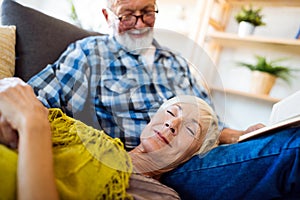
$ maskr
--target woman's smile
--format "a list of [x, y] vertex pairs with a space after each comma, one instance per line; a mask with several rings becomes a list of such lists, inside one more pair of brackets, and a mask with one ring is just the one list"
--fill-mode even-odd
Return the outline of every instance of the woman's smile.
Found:
[[170, 145], [170, 143], [167, 138], [162, 135], [159, 131], [154, 130], [154, 132], [158, 137], [160, 140], [169, 145]]

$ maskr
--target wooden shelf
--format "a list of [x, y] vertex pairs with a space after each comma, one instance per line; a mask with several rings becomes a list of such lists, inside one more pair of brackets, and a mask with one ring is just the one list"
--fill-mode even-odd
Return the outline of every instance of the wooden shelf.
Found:
[[252, 98], [253, 99], [266, 101], [272, 103], [276, 103], [281, 100], [280, 99], [268, 96], [269, 95], [264, 95], [254, 94], [246, 92], [230, 89], [224, 89], [215, 87], [211, 87], [213, 88], [209, 88], [214, 92], [221, 92], [226, 94], [237, 95], [235, 96], [240, 96], [248, 98]]
[[[288, 20], [289, 18], [294, 19], [299, 19], [300, 0], [203, 0], [206, 4], [203, 3], [204, 7], [201, 13], [205, 13], [205, 15], [199, 15], [198, 18], [203, 19], [198, 26], [198, 34], [194, 37], [199, 44], [204, 47], [220, 74], [212, 75], [210, 82], [210, 91], [217, 104], [216, 108], [222, 108], [228, 124], [235, 124], [240, 127], [253, 123], [256, 117], [257, 112], [262, 121], [268, 121], [269, 114], [273, 105], [281, 100], [281, 94], [285, 94], [285, 88], [281, 87], [274, 88], [274, 97], [267, 95], [258, 95], [236, 87], [231, 81], [237, 76], [240, 76], [239, 71], [232, 71], [227, 73], [226, 67], [232, 66], [237, 58], [251, 59], [253, 53], [274, 57], [275, 60], [277, 56], [288, 57], [292, 57], [298, 61], [300, 53], [300, 40], [292, 36], [288, 30], [294, 30], [296, 35], [295, 27], [299, 26], [295, 20]], [[263, 15], [267, 15], [270, 23], [277, 23], [276, 19], [281, 21], [277, 24], [284, 25], [284, 29], [279, 29], [271, 26], [264, 32], [244, 37], [238, 36], [237, 31], [232, 30], [235, 22], [234, 14], [239, 11], [242, 6], [248, 6], [252, 4], [254, 8], [263, 8]], [[221, 78], [229, 88], [222, 88], [216, 76], [221, 76]], [[298, 79], [292, 82], [292, 88], [298, 88], [299, 75], [295, 73]], [[222, 98], [227, 97], [228, 105], [223, 108], [222, 101], [218, 98]], [[277, 37], [273, 34], [268, 34], [268, 31], [278, 33]], [[245, 114], [238, 111], [243, 110], [250, 113]]]
[[279, 6], [284, 7], [282, 6], [295, 7], [300, 6], [300, 1], [298, 0], [217, 0], [220, 2], [226, 2], [233, 5], [238, 5], [253, 4], [263, 6], [267, 5], [268, 6]]
[[208, 35], [208, 41], [212, 40], [225, 47], [242, 48], [269, 48], [273, 50], [286, 51], [299, 54], [300, 52], [300, 40], [296, 39], [286, 39], [274, 38], [270, 38], [255, 36], [240, 37], [236, 34], [221, 32], [215, 32]]

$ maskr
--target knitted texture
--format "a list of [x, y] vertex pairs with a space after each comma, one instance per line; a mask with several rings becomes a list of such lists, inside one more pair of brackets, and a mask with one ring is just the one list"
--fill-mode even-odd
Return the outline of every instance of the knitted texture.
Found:
[[[60, 195], [60, 199], [111, 199], [133, 199], [130, 195], [125, 192], [129, 186], [129, 180], [132, 170], [132, 165], [130, 157], [124, 149], [123, 145], [119, 139], [114, 139], [107, 135], [102, 131], [97, 130], [79, 121], [67, 116], [59, 109], [51, 108], [49, 111], [49, 120], [51, 125], [53, 146], [54, 164], [56, 184]], [[15, 152], [9, 149], [0, 146], [0, 163], [3, 163], [0, 167], [0, 175], [1, 179], [0, 188], [5, 185], [6, 187], [9, 182], [9, 188], [4, 195], [1, 193], [1, 199], [14, 199], [16, 190], [16, 172], [17, 156]], [[6, 172], [5, 177], [2, 172]]]
[[63, 199], [127, 199], [130, 197], [125, 193], [128, 186], [129, 179], [132, 169], [130, 157], [124, 149], [123, 145], [119, 139], [114, 139], [107, 135], [102, 131], [97, 130], [63, 114], [61, 110], [57, 109], [49, 109], [49, 120], [51, 124], [54, 157], [55, 171], [58, 188]]

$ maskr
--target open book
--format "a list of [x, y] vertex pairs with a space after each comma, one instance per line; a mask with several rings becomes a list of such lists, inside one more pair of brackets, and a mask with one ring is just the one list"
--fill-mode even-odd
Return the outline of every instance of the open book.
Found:
[[288, 127], [299, 126], [300, 126], [300, 91], [297, 92], [285, 98], [277, 103], [273, 105], [272, 111], [269, 120], [269, 124], [265, 127], [240, 136], [239, 141], [238, 139], [239, 142], [255, 136], [261, 134], [268, 133], [272, 131], [280, 130]]

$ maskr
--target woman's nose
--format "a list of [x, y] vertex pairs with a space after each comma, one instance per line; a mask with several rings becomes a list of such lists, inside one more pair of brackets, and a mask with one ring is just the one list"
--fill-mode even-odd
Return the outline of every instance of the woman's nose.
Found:
[[177, 134], [177, 131], [180, 124], [181, 120], [179, 117], [175, 117], [171, 119], [170, 119], [165, 122], [165, 126], [170, 129], [170, 130], [173, 134]]

